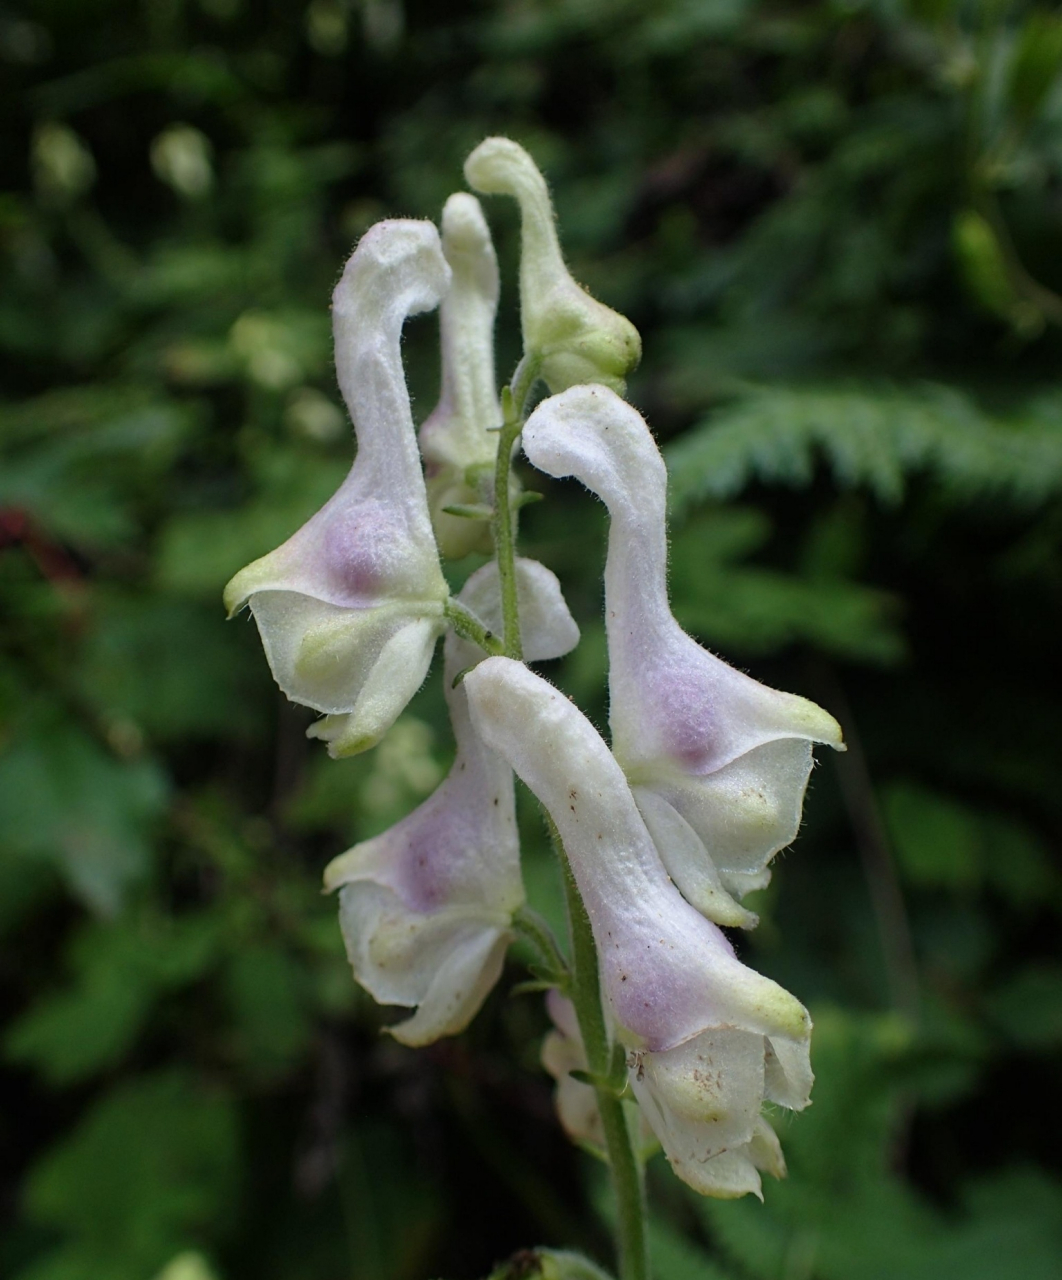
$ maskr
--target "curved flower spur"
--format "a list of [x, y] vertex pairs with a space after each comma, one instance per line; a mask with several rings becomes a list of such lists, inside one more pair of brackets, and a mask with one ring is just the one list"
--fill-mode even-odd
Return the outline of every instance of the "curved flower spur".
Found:
[[401, 330], [406, 317], [436, 307], [449, 286], [451, 276], [433, 223], [393, 219], [376, 224], [361, 240], [333, 294], [335, 357], [339, 384], [354, 423], [359, 450], [345, 482], [324, 507], [278, 549], [238, 572], [225, 589], [225, 603], [230, 616], [249, 603], [274, 677], [288, 698], [326, 714], [308, 733], [327, 741], [332, 755], [350, 755], [376, 745], [426, 677], [437, 637], [444, 631], [448, 589], [439, 564], [400, 353]]
[[[379, 1003], [418, 1007], [414, 1016], [388, 1030], [406, 1045], [422, 1045], [465, 1028], [501, 974], [513, 913], [524, 903], [512, 773], [504, 758], [486, 748], [470, 723], [464, 683], [453, 684], [460, 673], [483, 657], [483, 652], [451, 632], [445, 642], [444, 688], [458, 751], [448, 776], [428, 800], [387, 831], [337, 857], [325, 871], [325, 888], [340, 889], [340, 924], [356, 979]], [[529, 661], [560, 657], [576, 645], [579, 634], [553, 574], [536, 561], [516, 560], [517, 586]], [[497, 564], [490, 563], [472, 575], [458, 599], [489, 626], [501, 628]]]
[[627, 1046], [631, 1086], [678, 1176], [702, 1193], [725, 1197], [760, 1192], [759, 1169], [780, 1177], [785, 1168], [774, 1133], [759, 1112], [765, 1099], [796, 1110], [807, 1105], [812, 1079], [809, 1058], [810, 1017], [798, 1001], [777, 984], [739, 963], [724, 933], [689, 905], [670, 881], [618, 763], [586, 717], [556, 689], [517, 662], [496, 656], [485, 660], [464, 679], [473, 723], [487, 744], [502, 754], [549, 812], [558, 829], [589, 918], [599, 957], [604, 1001], [617, 1037]]
[[[440, 326], [442, 383], [439, 402], [420, 429], [420, 447], [425, 463], [428, 499], [439, 547], [444, 556], [456, 559], [475, 551], [490, 554], [489, 512], [479, 520], [468, 518], [474, 508], [489, 497], [498, 445], [498, 432], [488, 430], [502, 423], [502, 412], [496, 388], [493, 333], [499, 293], [498, 267], [490, 233], [478, 201], [468, 193], [456, 193], [448, 199], [442, 213], [442, 249], [452, 271], [452, 286], [440, 305]], [[465, 508], [465, 514], [454, 514], [446, 508]]]
[[667, 591], [666, 468], [648, 428], [636, 410], [603, 386], [578, 386], [542, 402], [530, 416], [523, 432], [524, 452], [536, 467], [554, 477], [575, 476], [604, 501], [611, 517], [605, 581], [612, 746], [669, 873], [690, 902], [716, 923], [752, 927], [757, 919], [734, 899], [769, 882], [769, 860], [796, 837], [815, 741], [843, 749], [840, 727], [832, 716], [807, 699], [767, 688], [702, 648], [681, 629], [671, 613]]

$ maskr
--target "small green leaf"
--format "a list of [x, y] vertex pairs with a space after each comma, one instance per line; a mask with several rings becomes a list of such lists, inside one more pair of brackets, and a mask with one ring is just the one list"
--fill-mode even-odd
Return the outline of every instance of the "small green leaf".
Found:
[[485, 504], [454, 504], [441, 508], [444, 512], [453, 516], [472, 520], [487, 521], [492, 520], [494, 512], [492, 508]]

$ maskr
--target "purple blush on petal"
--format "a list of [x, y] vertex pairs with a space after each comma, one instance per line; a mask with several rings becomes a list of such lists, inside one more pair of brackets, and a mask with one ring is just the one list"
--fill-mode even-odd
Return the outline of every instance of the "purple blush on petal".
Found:
[[379, 603], [379, 598], [408, 565], [402, 529], [396, 528], [393, 514], [389, 506], [377, 500], [365, 500], [326, 523], [321, 535], [322, 566], [329, 586], [349, 607], [366, 607]]

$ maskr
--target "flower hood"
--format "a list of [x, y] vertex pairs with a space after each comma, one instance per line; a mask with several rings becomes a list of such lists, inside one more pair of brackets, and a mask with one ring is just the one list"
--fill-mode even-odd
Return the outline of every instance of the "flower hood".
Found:
[[610, 722], [615, 756], [624, 770], [670, 874], [692, 903], [718, 923], [747, 926], [756, 920], [733, 899], [769, 880], [768, 860], [795, 837], [812, 760], [811, 742], [824, 742], [843, 750], [840, 728], [832, 717], [809, 700], [765, 687], [699, 646], [673, 619], [667, 595], [666, 469], [652, 436], [637, 411], [603, 386], [580, 386], [542, 402], [530, 416], [523, 434], [523, 449], [536, 467], [555, 477], [575, 476], [603, 500], [611, 516], [605, 581], [606, 617], [610, 665]]
[[425, 677], [436, 639], [443, 629], [443, 609], [448, 593], [439, 565], [401, 360], [401, 331], [405, 317], [436, 306], [450, 284], [450, 271], [431, 223], [397, 220], [379, 223], [362, 238], [333, 294], [333, 323], [338, 381], [354, 423], [359, 448], [351, 470], [337, 494], [281, 547], [238, 572], [225, 589], [225, 602], [230, 615], [249, 603], [274, 677], [288, 697], [327, 715], [310, 732], [329, 741], [333, 755], [353, 754], [377, 743]]

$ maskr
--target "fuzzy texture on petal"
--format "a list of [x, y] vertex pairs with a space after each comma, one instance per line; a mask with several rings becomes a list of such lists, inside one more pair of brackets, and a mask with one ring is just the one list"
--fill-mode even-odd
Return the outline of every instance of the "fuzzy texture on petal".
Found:
[[843, 750], [841, 731], [834, 718], [809, 700], [765, 687], [699, 646], [674, 620], [667, 597], [666, 469], [641, 415], [604, 386], [575, 387], [538, 405], [522, 432], [524, 451], [535, 466], [554, 477], [575, 476], [606, 503], [611, 521], [605, 583], [610, 669], [610, 721], [615, 755], [625, 771], [671, 875], [692, 903], [717, 923], [748, 926], [756, 922], [734, 899], [769, 881], [769, 860], [795, 838], [812, 761], [811, 742], [822, 742]]
[[359, 449], [351, 470], [336, 495], [280, 548], [241, 570], [226, 587], [225, 602], [230, 615], [249, 603], [274, 677], [289, 698], [326, 714], [329, 720], [315, 732], [329, 741], [333, 754], [349, 754], [377, 743], [425, 677], [435, 640], [444, 628], [443, 609], [448, 592], [438, 561], [400, 353], [401, 332], [405, 317], [436, 306], [451, 281], [436, 229], [431, 223], [395, 220], [378, 223], [361, 240], [332, 296], [337, 377], [355, 426]]
[[[381, 1003], [417, 1007], [414, 1016], [389, 1030], [404, 1043], [418, 1046], [464, 1029], [498, 979], [511, 935], [511, 915], [523, 902], [512, 773], [505, 759], [486, 747], [470, 724], [464, 684], [452, 687], [453, 677], [482, 657], [482, 652], [452, 633], [446, 639], [444, 685], [457, 746], [454, 763], [446, 779], [425, 802], [389, 830], [336, 858], [325, 871], [325, 889], [339, 889], [341, 927], [355, 978]], [[565, 605], [555, 576], [537, 562], [518, 560], [517, 578], [529, 653], [538, 660], [560, 656], [577, 642], [579, 632]], [[498, 625], [501, 611], [497, 567], [493, 562], [473, 574], [458, 598], [489, 626]]]
[[520, 275], [521, 309], [525, 358], [538, 362], [537, 371], [553, 392], [577, 383], [600, 382], [622, 391], [627, 377], [641, 359], [641, 339], [633, 324], [623, 316], [592, 298], [570, 275], [561, 253], [552, 205], [545, 179], [527, 152], [517, 143], [503, 136], [486, 138], [468, 157], [464, 172], [471, 187], [484, 194], [506, 194], [516, 199], [521, 210], [522, 240]]
[[483, 503], [493, 474], [499, 435], [489, 429], [503, 422], [495, 381], [494, 327], [499, 291], [498, 267], [490, 233], [478, 201], [466, 192], [450, 196], [442, 214], [442, 248], [453, 275], [452, 286], [440, 306], [442, 383], [440, 401], [421, 427], [419, 441], [424, 460], [430, 509], [440, 550], [446, 557], [459, 558], [473, 551], [490, 552], [490, 535], [486, 523], [446, 513], [445, 507]]
[[[647, 1116], [680, 1175], [698, 1186], [686, 1169], [693, 1158], [699, 1166], [753, 1142], [759, 1130], [760, 1107], [766, 1096], [796, 1109], [807, 1105], [811, 1079], [808, 1051], [811, 1023], [806, 1011], [787, 991], [739, 962], [725, 936], [678, 893], [661, 862], [623, 774], [595, 728], [567, 698], [522, 665], [506, 658], [489, 658], [464, 679], [473, 720], [485, 742], [502, 754], [550, 813], [558, 829], [591, 924], [599, 956], [603, 995], [616, 1033], [632, 1051], [632, 1073], [655, 1109], [643, 1100]], [[714, 1182], [725, 1195], [758, 1189], [744, 1163], [724, 1160]]]

